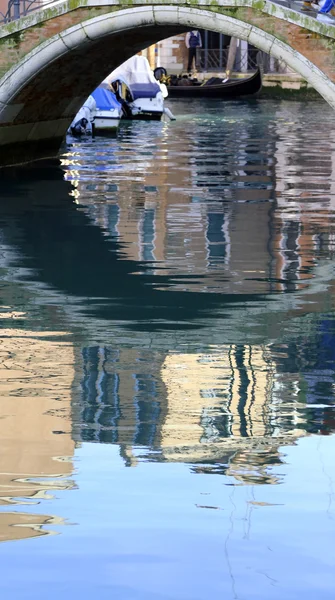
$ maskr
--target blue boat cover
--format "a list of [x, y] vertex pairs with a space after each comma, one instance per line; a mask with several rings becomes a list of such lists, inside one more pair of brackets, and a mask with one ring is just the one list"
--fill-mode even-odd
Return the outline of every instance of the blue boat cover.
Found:
[[134, 83], [136, 84], [131, 84], [130, 88], [134, 99], [135, 100], [139, 98], [154, 98], [160, 90], [160, 86], [155, 83]]
[[99, 87], [95, 89], [93, 93], [91, 94], [96, 102], [96, 106], [98, 110], [109, 110], [122, 107], [117, 100], [115, 94], [111, 91], [103, 87], [99, 86]]
[[319, 14], [324, 14], [330, 12], [334, 6], [334, 0], [325, 0], [321, 5], [321, 7], [319, 11]]

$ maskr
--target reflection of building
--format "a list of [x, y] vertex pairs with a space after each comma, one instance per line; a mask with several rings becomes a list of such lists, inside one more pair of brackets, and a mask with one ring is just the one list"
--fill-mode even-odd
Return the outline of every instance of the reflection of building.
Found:
[[[83, 372], [81, 400], [82, 411], [79, 423], [74, 424], [75, 436], [84, 441], [96, 441], [108, 443], [118, 443], [122, 445], [140, 445], [153, 446], [159, 438], [159, 433], [161, 422], [165, 412], [163, 386], [157, 377], [161, 364], [160, 354], [154, 352], [146, 351], [141, 352], [126, 348], [114, 351], [96, 346], [82, 350]], [[79, 426], [80, 432], [75, 428]]]
[[[293, 318], [296, 313], [320, 311], [321, 306], [332, 306], [333, 274], [323, 272], [320, 259], [332, 257], [334, 240], [331, 198], [331, 148], [323, 166], [324, 186], [318, 179], [318, 200], [313, 189], [307, 189], [318, 176], [320, 167], [308, 149], [306, 162], [295, 157], [296, 148], [308, 148], [299, 124], [289, 123], [287, 133], [270, 122], [260, 103], [252, 107], [261, 119], [241, 118], [236, 141], [235, 111], [225, 113], [224, 123], [214, 116], [208, 131], [193, 120], [189, 128], [184, 126], [167, 140], [166, 125], [144, 129], [142, 149], [137, 145], [138, 126], [130, 127], [117, 144], [108, 146], [110, 169], [97, 181], [87, 176], [89, 162], [77, 151], [85, 173], [82, 181], [75, 164], [68, 164], [67, 179], [76, 181], [75, 198], [79, 208], [110, 239], [119, 243], [111, 245], [120, 260], [133, 261], [131, 273], [140, 279], [146, 268], [158, 276], [149, 283], [154, 290], [220, 292], [219, 311], [208, 311], [203, 321], [190, 319], [190, 326], [206, 325], [211, 318], [211, 334], [200, 339], [206, 343], [220, 344], [222, 339], [245, 340], [253, 327], [259, 328], [259, 339], [279, 336], [283, 317]], [[290, 361], [294, 347], [289, 341], [283, 353], [272, 346], [234, 344], [217, 346], [213, 355], [184, 351], [187, 336], [180, 335], [180, 344], [164, 344], [165, 351], [150, 354], [125, 349], [133, 340], [124, 341], [122, 325], [114, 341], [123, 347], [119, 359], [109, 346], [83, 350], [82, 410], [77, 438], [119, 443], [127, 464], [134, 464], [138, 458], [136, 446], [147, 446], [154, 460], [185, 460], [195, 464], [196, 470], [221, 468], [244, 480], [273, 481], [266, 468], [280, 461], [278, 447], [316, 429], [315, 421], [328, 432], [332, 426], [331, 419], [325, 419], [324, 411], [313, 408], [306, 412], [306, 402], [318, 394], [320, 378], [314, 363], [300, 377]], [[137, 339], [139, 348], [151, 345], [158, 328], [152, 333], [147, 320]], [[263, 315], [262, 300], [254, 294], [273, 294]], [[135, 312], [129, 330], [136, 337], [136, 295], [134, 295]], [[318, 212], [311, 218], [311, 203], [305, 203], [311, 196]], [[282, 141], [283, 131], [295, 141], [290, 146]], [[333, 379], [323, 372], [323, 383], [329, 387]], [[154, 311], [157, 297], [151, 296], [149, 306]], [[173, 323], [178, 338], [178, 310]], [[170, 350], [178, 347], [182, 354], [171, 354]], [[278, 123], [288, 117], [278, 114]], [[208, 294], [198, 294], [208, 302]], [[233, 337], [237, 331], [242, 332], [239, 338]]]
[[51, 535], [55, 532], [48, 530], [48, 526], [63, 524], [63, 519], [46, 515], [36, 514], [31, 514], [24, 512], [7, 512], [0, 514], [0, 542], [27, 539], [34, 537], [40, 537], [46, 535]]
[[[301, 370], [301, 366], [292, 362], [295, 347], [228, 345], [212, 348], [211, 354], [183, 353], [164, 353], [150, 351], [125, 349], [117, 351], [100, 347], [84, 348], [82, 355], [84, 376], [81, 381], [81, 410], [75, 429], [77, 439], [119, 444], [121, 454], [128, 466], [136, 465], [139, 455], [143, 454], [152, 460], [192, 463], [195, 472], [221, 472], [232, 475], [241, 482], [256, 483], [276, 483], [278, 479], [271, 471], [271, 467], [281, 463], [279, 448], [317, 429], [328, 433], [334, 429], [332, 419], [328, 418], [323, 405], [327, 391], [327, 402], [334, 402], [334, 393], [330, 387], [325, 390], [326, 379], [333, 385], [328, 373], [318, 371], [318, 365], [306, 364], [305, 372], [298, 375], [291, 370]], [[328, 355], [334, 355], [334, 344], [329, 344]], [[318, 390], [318, 395], [311, 396], [312, 390]], [[285, 373], [285, 356], [289, 359]]]
[[[321, 158], [319, 149], [313, 147], [313, 139], [308, 138], [308, 132], [294, 122], [283, 123], [281, 135], [276, 144], [275, 154], [276, 160], [276, 192], [277, 208], [273, 216], [272, 254], [273, 258], [272, 275], [275, 281], [274, 290], [290, 292], [306, 287], [314, 276], [312, 269], [321, 258], [331, 258], [334, 253], [334, 228], [332, 215], [335, 192], [332, 174], [333, 170], [334, 154], [331, 141], [324, 140], [324, 151]], [[320, 304], [317, 296], [313, 298], [314, 310], [319, 310]], [[287, 138], [295, 139], [297, 143], [287, 145]], [[283, 118], [279, 108], [278, 119]], [[305, 153], [301, 150], [305, 148], [309, 148]], [[313, 206], [313, 214], [311, 217], [311, 206]], [[319, 143], [315, 139], [315, 147]], [[313, 310], [312, 305], [308, 310]]]
[[[116, 168], [121, 154], [122, 170], [119, 177], [117, 168], [113, 172], [113, 183], [107, 181], [91, 184], [81, 180], [73, 158], [73, 165], [67, 164], [66, 178], [75, 180], [75, 200], [105, 232], [111, 238], [122, 243], [120, 257], [132, 260], [158, 263], [156, 274], [166, 275], [172, 272], [182, 278], [182, 283], [175, 282], [174, 289], [206, 290], [244, 293], [251, 290], [262, 293], [270, 290], [269, 275], [269, 242], [273, 205], [272, 201], [275, 182], [275, 173], [270, 151], [263, 157], [254, 174], [254, 147], [246, 144], [248, 137], [260, 134], [248, 123], [241, 123], [239, 143], [228, 155], [224, 147], [231, 148], [230, 134], [223, 129], [219, 137], [219, 150], [210, 161], [206, 158], [209, 146], [214, 141], [192, 131], [188, 137], [169, 139], [169, 157], [178, 155], [178, 168], [172, 169], [166, 151], [164, 128], [154, 132], [149, 129], [143, 133], [149, 137], [143, 151], [136, 149], [136, 162], [129, 156], [125, 163], [124, 154], [115, 148], [113, 158]], [[131, 131], [126, 133], [129, 147], [136, 142], [136, 132]], [[255, 283], [255, 273], [261, 276], [259, 283]], [[191, 284], [186, 279], [189, 273], [192, 278]], [[247, 203], [258, 201], [257, 207]]]
[[[43, 339], [35, 332], [13, 329], [1, 330], [0, 347], [0, 399], [1, 409], [0, 430], [1, 447], [0, 464], [0, 504], [24, 504], [45, 497], [53, 490], [71, 488], [74, 483], [70, 480], [74, 447], [71, 435], [71, 388], [74, 376], [74, 356], [72, 343], [65, 341], [51, 341]], [[16, 539], [46, 534], [42, 525], [62, 520], [58, 518], [11, 511], [0, 512], [0, 540]]]
[[[176, 451], [180, 456], [180, 448], [185, 447], [185, 454], [191, 462], [194, 458], [201, 459], [202, 451], [204, 460], [210, 455], [212, 445], [215, 453], [220, 452], [220, 446], [227, 437], [232, 441], [232, 445], [224, 443], [224, 447], [243, 448], [244, 444], [241, 439], [250, 438], [258, 440], [275, 436], [277, 431], [277, 419], [273, 400], [275, 377], [275, 367], [270, 354], [269, 349], [255, 346], [232, 345], [217, 349], [218, 353], [206, 356], [193, 354], [185, 355], [172, 354], [167, 356], [162, 369], [162, 378], [167, 389], [167, 415], [162, 428], [162, 452], [166, 446], [170, 458]], [[286, 437], [299, 435], [294, 428], [281, 427], [279, 436]], [[186, 420], [186, 429], [178, 426]], [[236, 447], [236, 439], [240, 440]]]
[[[334, 240], [331, 199], [333, 195], [331, 179], [333, 154], [330, 145], [322, 161], [322, 186], [320, 180], [320, 166], [312, 151], [301, 159], [301, 149], [310, 143], [299, 125], [283, 123], [284, 117], [278, 108], [278, 120], [281, 124], [281, 136], [275, 137], [260, 105], [253, 109], [258, 112], [262, 125], [248, 119], [240, 121], [238, 140], [230, 138], [235, 127], [229, 128], [229, 117], [236, 118], [234, 114], [228, 116], [218, 129], [218, 133], [193, 126], [179, 137], [178, 132], [166, 142], [166, 130], [163, 124], [153, 130], [149, 127], [143, 131], [143, 149], [139, 149], [136, 141], [137, 129], [127, 130], [126, 138], [109, 151], [112, 157], [113, 175], [93, 183], [80, 180], [80, 171], [76, 170], [76, 156], [68, 160], [66, 178], [75, 181], [77, 203], [110, 238], [123, 244], [119, 257], [158, 265], [156, 275], [175, 275], [174, 288], [231, 293], [261, 293], [302, 290], [312, 280], [316, 258], [333, 256]], [[317, 214], [311, 218], [308, 200], [312, 195]], [[287, 147], [286, 136], [294, 138], [297, 142]], [[316, 200], [313, 180], [320, 186]], [[83, 155], [78, 162], [87, 167]]]
[[[197, 464], [214, 462], [241, 474], [241, 477], [270, 478], [266, 473], [266, 452], [271, 448], [272, 463], [279, 462], [278, 446], [290, 442], [305, 433], [302, 422], [298, 431], [296, 418], [283, 422], [277, 413], [275, 379], [275, 364], [272, 359], [269, 348], [231, 345], [218, 348], [212, 354], [168, 354], [162, 362], [163, 354], [146, 351], [123, 350], [118, 352], [98, 347], [83, 349], [83, 372], [81, 402], [80, 430], [76, 434], [81, 440], [119, 443], [122, 455], [128, 465], [136, 464], [132, 449], [137, 446], [147, 447], [152, 460], [184, 461]], [[292, 402], [291, 412], [296, 411], [296, 403]], [[246, 461], [245, 452], [249, 458], [248, 466], [242, 464]]]

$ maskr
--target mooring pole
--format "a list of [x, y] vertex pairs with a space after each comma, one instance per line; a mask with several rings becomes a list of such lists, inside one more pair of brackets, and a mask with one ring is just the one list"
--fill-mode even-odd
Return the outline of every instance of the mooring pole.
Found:
[[229, 49], [226, 68], [226, 78], [229, 78], [232, 70], [233, 70], [236, 56], [237, 48], [237, 38], [233, 37], [232, 37], [230, 41]]

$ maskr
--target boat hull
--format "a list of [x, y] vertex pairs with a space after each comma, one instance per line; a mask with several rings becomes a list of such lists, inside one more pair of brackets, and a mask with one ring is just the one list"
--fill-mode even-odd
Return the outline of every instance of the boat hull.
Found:
[[143, 112], [132, 115], [131, 119], [134, 120], [153, 120], [157, 121], [161, 120], [163, 113], [153, 112]]
[[122, 112], [121, 107], [108, 110], [102, 110], [97, 107], [96, 113], [94, 119], [94, 129], [95, 133], [102, 132], [112, 132], [117, 130], [121, 118]]
[[120, 118], [104, 118], [98, 117], [100, 118], [95, 118], [94, 123], [94, 129], [95, 133], [100, 132], [107, 131], [111, 132], [112, 131], [116, 131], [118, 128], [120, 122]]
[[156, 96], [149, 98], [138, 97], [132, 102], [127, 104], [129, 108], [130, 114], [130, 118], [134, 120], [160, 120], [162, 117], [164, 109], [164, 101], [161, 91]]
[[225, 83], [210, 85], [175, 86], [168, 86], [168, 91], [169, 97], [190, 98], [232, 98], [244, 96], [253, 96], [259, 93], [262, 87], [262, 76], [259, 68], [251, 77], [243, 79], [229, 81]]

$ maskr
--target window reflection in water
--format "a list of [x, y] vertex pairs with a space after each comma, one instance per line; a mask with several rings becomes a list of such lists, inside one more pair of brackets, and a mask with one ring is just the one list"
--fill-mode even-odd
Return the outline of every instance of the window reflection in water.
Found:
[[[212, 348], [210, 354], [161, 353], [143, 350], [121, 349], [116, 353], [107, 348], [93, 347], [84, 349], [82, 355], [84, 377], [81, 382], [81, 405], [80, 424], [76, 423], [78, 438], [109, 443], [118, 443], [127, 464], [131, 465], [132, 449], [142, 445], [142, 458], [157, 461], [174, 461], [191, 463], [196, 471], [215, 472], [222, 471], [246, 482], [276, 483], [278, 478], [271, 476], [271, 467], [281, 462], [279, 448], [313, 432], [332, 432], [333, 411], [335, 407], [334, 372], [320, 371], [318, 363], [311, 361], [303, 367], [298, 356], [292, 363], [295, 350], [292, 345], [274, 346], [226, 345]], [[317, 354], [332, 360], [335, 330], [333, 324], [327, 335], [332, 339], [327, 348], [322, 335], [319, 339]], [[137, 450], [134, 460], [136, 465], [139, 454]]]

